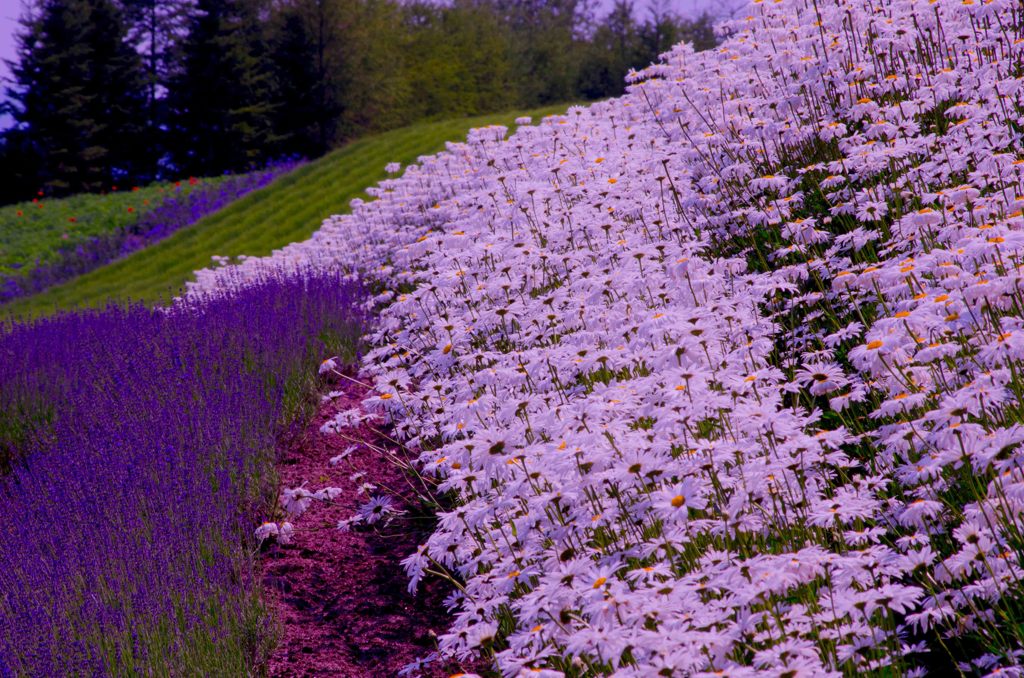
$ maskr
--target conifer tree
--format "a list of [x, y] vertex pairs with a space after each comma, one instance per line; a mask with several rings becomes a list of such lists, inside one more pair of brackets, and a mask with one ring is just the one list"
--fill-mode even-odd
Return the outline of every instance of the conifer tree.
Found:
[[147, 153], [141, 137], [144, 95], [144, 84], [139, 57], [128, 42], [123, 16], [112, 0], [41, 0], [22, 17], [17, 61], [11, 65], [14, 83], [7, 89], [8, 109], [17, 124], [7, 135], [7, 148], [16, 148], [26, 164], [13, 168], [16, 173], [32, 172], [33, 177], [20, 176], [22, 184], [34, 183], [52, 195], [101, 190], [115, 182], [147, 179]]
[[266, 160], [278, 142], [273, 132], [273, 109], [274, 105], [273, 72], [268, 53], [265, 24], [261, 18], [263, 8], [257, 0], [199, 0], [189, 23], [188, 34], [181, 46], [181, 74], [174, 79], [171, 97], [171, 124], [175, 138], [174, 161], [181, 171], [196, 174], [210, 174], [249, 168]]
[[329, 150], [338, 139], [339, 126], [345, 107], [346, 61], [344, 51], [346, 19], [342, 0], [294, 0], [280, 5], [274, 19], [273, 59], [276, 81], [275, 131], [284, 149], [309, 157], [315, 157]]
[[154, 161], [162, 159], [166, 155], [167, 95], [178, 67], [176, 44], [185, 32], [192, 3], [188, 0], [121, 0], [128, 25], [128, 37], [141, 56], [143, 65], [146, 95], [146, 126], [147, 146]]
[[581, 67], [578, 89], [583, 96], [590, 99], [621, 95], [625, 88], [625, 78], [630, 68], [646, 65], [650, 62], [640, 63], [639, 30], [635, 16], [635, 8], [632, 0], [616, 0], [607, 16], [596, 28], [587, 46], [585, 58]]

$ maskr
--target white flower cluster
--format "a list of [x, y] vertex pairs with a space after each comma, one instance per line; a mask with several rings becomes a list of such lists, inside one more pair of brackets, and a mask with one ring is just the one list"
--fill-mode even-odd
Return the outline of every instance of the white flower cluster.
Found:
[[[337, 525], [337, 529], [348, 532], [355, 526], [364, 525], [374, 525], [378, 523], [388, 524], [394, 518], [405, 512], [395, 507], [394, 499], [389, 495], [374, 495], [365, 503], [361, 505], [353, 516], [342, 520]], [[368, 493], [377, 487], [367, 484], [360, 488], [359, 494]]]
[[[455, 501], [425, 545], [405, 561], [414, 584], [437, 563], [465, 581], [453, 629], [441, 639], [442, 651], [462, 656], [491, 649], [505, 675], [534, 670], [625, 675], [839, 675], [867, 671], [920, 676], [926, 664], [970, 672], [1018, 671], [1024, 645], [1024, 477], [1020, 447], [1024, 431], [1024, 158], [1018, 153], [1024, 121], [1024, 8], [1014, 0], [754, 0], [718, 50], [698, 54], [681, 45], [632, 80], [628, 95], [521, 128], [507, 141], [505, 128], [488, 127], [383, 183], [349, 215], [330, 219], [312, 240], [241, 265], [249, 276], [322, 265], [360, 270], [388, 290], [375, 299], [381, 317], [366, 364], [377, 390], [366, 406], [386, 414]], [[195, 291], [230, 286], [227, 273], [201, 273]]]
[[314, 500], [323, 501], [332, 501], [344, 492], [341, 488], [333, 487], [326, 487], [314, 492], [307, 489], [303, 486], [283, 490], [279, 498], [279, 505], [292, 520], [305, 512]]
[[336, 433], [345, 429], [357, 426], [363, 422], [368, 420], [373, 419], [374, 415], [364, 412], [357, 408], [352, 408], [336, 413], [333, 417], [324, 423], [319, 429], [321, 433]]
[[294, 532], [294, 528], [292, 523], [286, 521], [279, 524], [274, 522], [264, 522], [255, 531], [255, 536], [260, 543], [273, 536], [279, 544], [286, 545], [290, 543]]

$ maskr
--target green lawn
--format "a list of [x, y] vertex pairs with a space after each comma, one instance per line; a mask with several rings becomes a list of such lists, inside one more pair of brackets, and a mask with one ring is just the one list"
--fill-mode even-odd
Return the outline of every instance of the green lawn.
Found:
[[211, 265], [211, 256], [264, 255], [286, 244], [308, 238], [327, 216], [348, 211], [348, 202], [385, 177], [384, 166], [389, 162], [413, 163], [418, 156], [442, 150], [446, 141], [463, 139], [470, 128], [493, 123], [512, 126], [515, 117], [531, 114], [536, 122], [543, 115], [565, 112], [566, 104], [536, 110], [423, 123], [357, 140], [276, 180], [272, 184], [241, 199], [152, 246], [40, 294], [0, 306], [0, 315], [35, 316], [70, 307], [103, 305], [110, 300], [161, 301], [177, 294], [195, 270]]

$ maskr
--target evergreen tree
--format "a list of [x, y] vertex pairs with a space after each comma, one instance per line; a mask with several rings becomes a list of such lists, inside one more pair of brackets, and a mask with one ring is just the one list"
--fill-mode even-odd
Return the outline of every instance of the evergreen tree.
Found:
[[638, 60], [644, 65], [651, 63], [661, 54], [676, 44], [683, 41], [692, 43], [695, 49], [699, 51], [715, 47], [718, 43], [714, 30], [712, 18], [707, 14], [703, 14], [695, 19], [689, 20], [683, 19], [675, 15], [667, 8], [664, 0], [657, 0], [650, 6], [650, 17], [640, 28], [640, 45]]
[[4, 167], [5, 179], [0, 184], [0, 205], [21, 201], [33, 195], [40, 185], [37, 178], [40, 174], [39, 157], [23, 130], [16, 128], [6, 131], [0, 138], [0, 167]]
[[142, 131], [144, 88], [140, 59], [127, 40], [123, 15], [111, 0], [42, 0], [22, 17], [17, 62], [11, 65], [15, 83], [7, 89], [8, 109], [17, 124], [6, 135], [5, 150], [14, 149], [27, 164], [13, 168], [23, 186], [33, 183], [52, 194], [102, 190], [115, 181], [146, 179], [147, 156]]
[[625, 79], [630, 69], [641, 69], [657, 61], [660, 55], [682, 40], [691, 42], [698, 51], [717, 45], [710, 16], [705, 15], [693, 20], [683, 19], [669, 10], [667, 0], [654, 0], [648, 7], [649, 11], [647, 19], [639, 22], [633, 0], [616, 0], [609, 14], [598, 24], [587, 44], [577, 87], [578, 93], [587, 100], [621, 95], [625, 90]]
[[273, 153], [277, 140], [273, 132], [274, 99], [273, 71], [268, 54], [265, 26], [260, 16], [265, 9], [257, 0], [199, 0], [189, 23], [188, 34], [181, 46], [181, 74], [174, 79], [170, 98], [172, 127], [175, 140], [173, 154], [175, 163], [182, 172], [208, 175], [225, 171], [246, 169], [264, 161]]
[[345, 109], [347, 67], [344, 51], [345, 8], [341, 0], [293, 0], [280, 6], [275, 17], [272, 60], [275, 68], [277, 103], [275, 107], [274, 127], [283, 147], [290, 152], [310, 157], [318, 156], [330, 149], [338, 140], [339, 128]]
[[187, 29], [187, 23], [191, 4], [190, 0], [120, 0], [124, 8], [127, 22], [129, 38], [141, 56], [145, 74], [146, 100], [146, 126], [147, 146], [154, 161], [162, 159], [167, 149], [165, 134], [167, 123], [166, 97], [171, 85], [171, 81], [178, 73], [176, 44]]
[[625, 88], [625, 78], [630, 68], [645, 65], [639, 40], [640, 30], [636, 21], [633, 2], [629, 0], [616, 0], [609, 14], [594, 32], [587, 48], [587, 56], [581, 68], [578, 90], [584, 98], [593, 99], [622, 95]]

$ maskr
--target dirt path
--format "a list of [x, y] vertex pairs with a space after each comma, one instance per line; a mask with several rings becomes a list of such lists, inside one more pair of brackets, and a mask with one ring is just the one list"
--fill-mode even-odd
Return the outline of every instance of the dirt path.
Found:
[[[333, 501], [315, 501], [294, 521], [294, 537], [289, 545], [270, 544], [262, 558], [264, 588], [284, 631], [281, 642], [269, 661], [270, 676], [331, 676], [348, 677], [395, 676], [407, 664], [430, 654], [436, 648], [435, 635], [444, 632], [449, 621], [443, 602], [447, 593], [439, 582], [423, 582], [415, 598], [407, 592], [407, 578], [399, 563], [426, 537], [425, 525], [402, 518], [379, 530], [338, 531], [338, 521], [352, 516], [369, 498], [356, 492], [359, 485], [368, 481], [383, 488], [408, 489], [401, 471], [372, 448], [389, 445], [364, 423], [340, 429], [339, 434], [323, 434], [318, 429], [338, 412], [359, 408], [365, 389], [347, 382], [334, 385], [343, 395], [324, 403], [308, 427], [280, 452], [278, 467], [283, 489], [305, 485], [309, 491], [336, 486], [344, 491]], [[433, 665], [422, 674], [411, 675], [447, 676], [458, 667]], [[354, 445], [355, 449], [333, 468], [328, 462]], [[408, 503], [397, 497], [395, 508], [408, 509]]]

